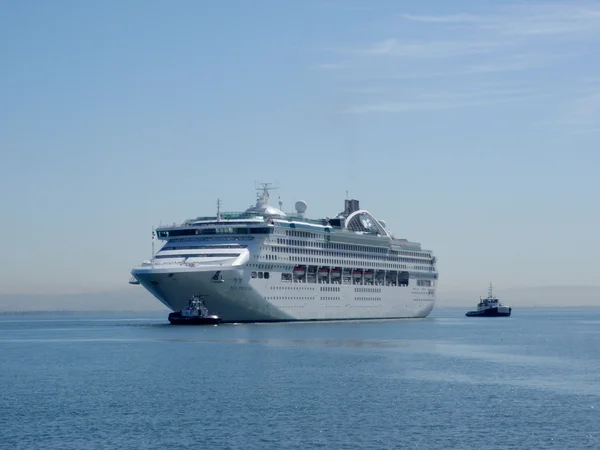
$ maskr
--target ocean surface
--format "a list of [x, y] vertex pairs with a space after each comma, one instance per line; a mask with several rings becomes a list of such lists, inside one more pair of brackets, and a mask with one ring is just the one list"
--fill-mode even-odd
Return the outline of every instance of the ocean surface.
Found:
[[513, 318], [465, 318], [465, 309], [436, 309], [428, 319], [354, 322], [256, 324], [181, 327], [168, 325], [165, 314], [131, 314], [83, 313], [71, 315], [0, 315], [0, 447], [10, 449], [121, 449], [125, 448], [280, 449], [387, 449], [600, 449], [600, 309], [513, 309]]

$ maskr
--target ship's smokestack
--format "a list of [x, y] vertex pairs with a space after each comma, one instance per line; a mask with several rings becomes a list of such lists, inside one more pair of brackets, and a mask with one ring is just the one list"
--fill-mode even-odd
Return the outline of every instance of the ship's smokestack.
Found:
[[359, 205], [359, 201], [355, 199], [349, 199], [351, 200], [346, 199], [345, 202], [345, 207], [344, 212], [345, 210], [345, 215], [348, 216], [354, 212], [359, 210], [360, 209]]

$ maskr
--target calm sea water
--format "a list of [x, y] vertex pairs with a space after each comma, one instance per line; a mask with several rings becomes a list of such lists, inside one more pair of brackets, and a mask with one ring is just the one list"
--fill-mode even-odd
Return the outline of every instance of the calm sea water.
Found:
[[514, 309], [512, 318], [465, 318], [463, 309], [437, 309], [428, 319], [361, 322], [221, 325], [214, 327], [180, 327], [168, 325], [165, 314], [44, 316], [0, 316], [0, 446], [4, 448], [158, 448], [278, 448], [292, 448], [555, 449], [600, 448], [600, 309]]

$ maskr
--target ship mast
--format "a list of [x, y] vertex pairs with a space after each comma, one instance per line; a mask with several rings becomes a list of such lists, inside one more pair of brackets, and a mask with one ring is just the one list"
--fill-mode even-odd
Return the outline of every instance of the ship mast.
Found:
[[152, 256], [151, 258], [152, 268], [154, 268], [154, 264], [155, 248], [156, 232], [154, 225], [152, 227], [152, 242], [151, 240], [152, 248]]
[[492, 298], [493, 297], [492, 292], [492, 283], [490, 282], [489, 290], [488, 294], [488, 298]]
[[269, 200], [270, 196], [269, 191], [279, 189], [278, 185], [273, 185], [273, 183], [260, 183], [256, 182], [255, 189], [260, 192], [262, 191], [261, 195], [257, 193], [257, 206], [269, 206]]
[[220, 198], [217, 198], [217, 203], [216, 201], [217, 207], [217, 211], [216, 218], [217, 222], [219, 222], [221, 221], [220, 210], [221, 203]]

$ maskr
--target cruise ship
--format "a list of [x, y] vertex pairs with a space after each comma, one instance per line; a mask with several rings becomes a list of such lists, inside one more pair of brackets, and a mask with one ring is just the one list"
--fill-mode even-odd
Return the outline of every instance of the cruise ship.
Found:
[[368, 210], [360, 209], [358, 200], [347, 199], [342, 212], [331, 218], [311, 219], [305, 217], [307, 202], [296, 201], [294, 213], [283, 213], [281, 200], [278, 208], [269, 204], [270, 191], [274, 188], [268, 183], [262, 183], [258, 188], [257, 201], [244, 212], [221, 212], [218, 200], [216, 216], [198, 217], [173, 226], [162, 226], [153, 231], [153, 239], [166, 241], [157, 253], [131, 270], [132, 284], [140, 284], [172, 311], [183, 310], [193, 296], [202, 296], [206, 308], [224, 322], [253, 322], [416, 318], [426, 317], [434, 308], [438, 276], [435, 256], [418, 243], [394, 237], [383, 220], [376, 219]]

